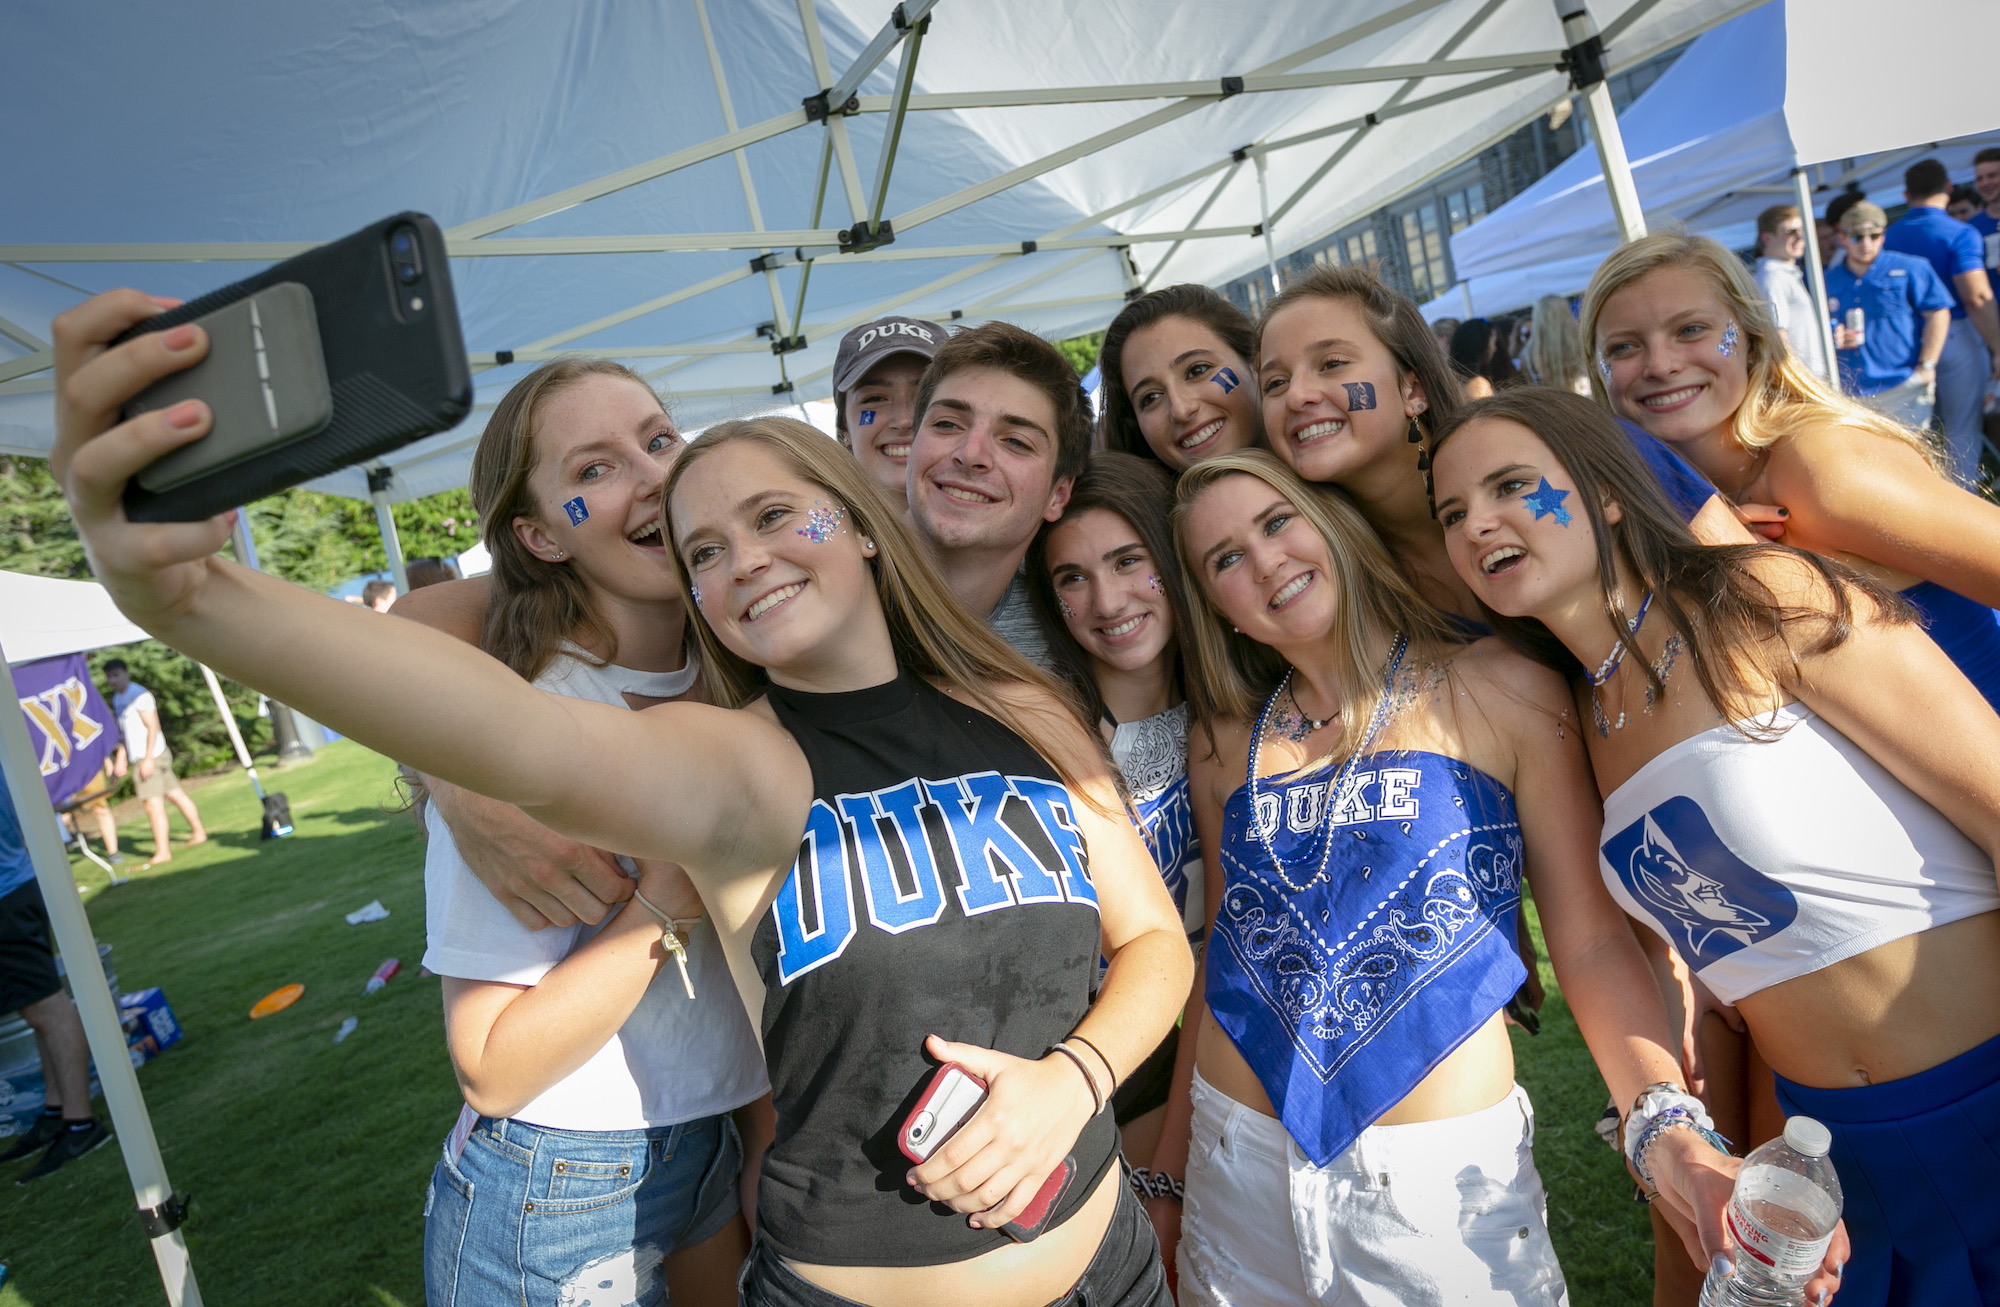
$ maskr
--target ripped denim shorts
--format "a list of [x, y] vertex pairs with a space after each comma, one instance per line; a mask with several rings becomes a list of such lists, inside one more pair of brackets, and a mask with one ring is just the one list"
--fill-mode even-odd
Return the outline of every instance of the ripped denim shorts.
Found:
[[707, 1240], [737, 1216], [742, 1147], [731, 1117], [719, 1115], [668, 1127], [629, 1131], [575, 1132], [534, 1126], [517, 1120], [480, 1117], [455, 1160], [449, 1144], [434, 1171], [425, 1205], [425, 1282], [429, 1307], [478, 1307], [503, 1302], [545, 1307], [591, 1302], [595, 1307], [659, 1307], [667, 1302], [663, 1257]]

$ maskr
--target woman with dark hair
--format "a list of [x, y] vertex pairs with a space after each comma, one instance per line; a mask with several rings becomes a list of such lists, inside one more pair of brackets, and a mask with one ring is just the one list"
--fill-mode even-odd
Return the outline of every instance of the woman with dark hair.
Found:
[[1603, 881], [1626, 910], [1670, 943], [1722, 1001], [1734, 1004], [1776, 1076], [1785, 1112], [1811, 1115], [1831, 1128], [1853, 1250], [1842, 1280], [1844, 1304], [1991, 1302], [2000, 1277], [2000, 1199], [1991, 1181], [2000, 1140], [2000, 891], [1993, 864], [2000, 842], [2000, 718], [1885, 587], [1849, 567], [1780, 545], [1700, 546], [1667, 505], [1608, 414], [1580, 397], [1531, 389], [1472, 405], [1435, 437], [1438, 506], [1455, 564], [1510, 635], [1566, 675], [1594, 727], [1583, 733], [1606, 805], [1598, 853]]
[[[745, 1304], [1031, 1307], [1065, 1297], [1135, 1307], [1166, 1302], [1152, 1229], [1115, 1172], [1116, 1134], [1103, 1101], [1166, 1035], [1192, 971], [1179, 919], [1122, 805], [1099, 746], [1059, 690], [957, 601], [902, 519], [849, 454], [818, 431], [782, 417], [718, 425], [673, 463], [653, 526], [660, 528], [699, 646], [707, 704], [668, 703], [640, 712], [543, 693], [481, 652], [412, 623], [388, 622], [214, 557], [231, 522], [136, 525], [119, 508], [126, 479], [165, 450], [201, 436], [210, 414], [198, 401], [120, 424], [118, 409], [133, 393], [203, 357], [207, 338], [197, 325], [110, 343], [162, 305], [122, 290], [97, 297], [58, 319], [60, 435], [52, 460], [106, 589], [144, 626], [381, 752], [525, 809], [573, 837], [682, 865], [711, 915], [744, 1007], [759, 1019], [779, 1124], [759, 1174], [757, 1235], [740, 1283]], [[976, 1112], [922, 1163], [911, 1166], [903, 1128], [941, 1064], [955, 1063], [986, 1086]], [[646, 880], [604, 932], [630, 971], [651, 974], [687, 923], [654, 901]], [[1021, 1244], [1002, 1231], [1041, 1197], [1040, 1238]]]
[[[1187, 597], [1167, 522], [1172, 500], [1172, 478], [1157, 462], [1114, 451], [1093, 453], [1059, 520], [1043, 526], [1026, 559], [1030, 591], [1049, 637], [1051, 660], [1105, 738], [1141, 832], [1197, 950], [1204, 928], [1201, 855], [1193, 833], [1187, 790], [1188, 716], [1177, 635], [1184, 629]], [[1142, 1165], [1153, 1156], [1173, 1077], [1179, 1030], [1175, 1030], [1113, 1098], [1127, 1159]]]
[[1519, 377], [1505, 349], [1501, 331], [1484, 317], [1465, 320], [1454, 332], [1450, 344], [1450, 357], [1454, 368], [1464, 383], [1467, 399], [1485, 398], [1500, 388], [1518, 383]]
[[[1303, 479], [1338, 485], [1350, 495], [1421, 596], [1444, 611], [1476, 625], [1483, 617], [1477, 601], [1453, 568], [1432, 514], [1427, 489], [1425, 440], [1465, 402], [1462, 387], [1416, 306], [1362, 269], [1327, 267], [1291, 282], [1269, 303], [1257, 330], [1254, 354], [1269, 448]], [[1734, 516], [1703, 478], [1657, 440], [1635, 428], [1629, 434], [1663, 487], [1704, 539], [1742, 537]]]
[[1251, 367], [1253, 325], [1241, 310], [1205, 285], [1181, 284], [1145, 294], [1127, 304], [1108, 326], [1098, 359], [1104, 398], [1100, 429], [1102, 447], [1152, 459], [1176, 474], [1201, 459], [1263, 443], [1263, 432]]
[[[1410, 587], [1347, 495], [1303, 482], [1261, 450], [1204, 461], [1177, 484], [1176, 547], [1199, 595], [1183, 642], [1199, 720], [1189, 782], [1213, 922], [1199, 1006], [1186, 1023], [1196, 1045], [1185, 1150], [1186, 1209], [1178, 1260], [1183, 1305], [1320, 1302], [1556, 1304], [1566, 1300], [1532, 1154], [1533, 1111], [1519, 1086], [1501, 1010], [1525, 974], [1514, 943], [1524, 872], [1540, 905], [1551, 957], [1602, 1074], [1623, 1102], [1661, 1100], [1685, 1111], [1672, 1030], [1632, 933], [1594, 873], [1595, 794], [1565, 688], [1558, 677], [1491, 638], [1471, 643]], [[1716, 1245], [1734, 1164], [1691, 1129], [1666, 1131], [1641, 1152], [1641, 1172]]]

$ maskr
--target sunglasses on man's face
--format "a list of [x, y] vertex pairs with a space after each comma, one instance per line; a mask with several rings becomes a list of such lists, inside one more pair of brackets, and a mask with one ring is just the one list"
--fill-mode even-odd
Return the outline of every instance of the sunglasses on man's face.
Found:
[[1877, 241], [1883, 239], [1884, 231], [1880, 229], [1869, 230], [1865, 229], [1849, 233], [1850, 239], [1858, 241]]
[[1788, 227], [1779, 230], [1777, 234], [1786, 239], [1803, 238], [1803, 227]]

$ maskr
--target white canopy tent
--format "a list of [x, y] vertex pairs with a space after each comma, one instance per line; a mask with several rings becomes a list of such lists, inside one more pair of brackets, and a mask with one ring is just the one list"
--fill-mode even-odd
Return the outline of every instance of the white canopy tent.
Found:
[[[1929, 0], [1901, 10], [1886, 24], [1875, 9], [1861, 26], [1845, 26], [1847, 0], [1793, 6], [1774, 0], [1705, 34], [1620, 116], [1619, 126], [1649, 226], [1675, 222], [1736, 247], [1754, 242], [1754, 215], [1775, 203], [1799, 202], [1794, 170], [1804, 164], [1808, 184], [1824, 199], [1852, 184], [1884, 199], [1900, 201], [1902, 169], [1919, 157], [1934, 154], [1957, 174], [1983, 146], [2000, 144], [2000, 110], [1978, 89], [1935, 74], [1938, 33], [1955, 28], [1976, 45], [2000, 39], [2000, 8]], [[1452, 256], [1462, 284], [1425, 307], [1430, 317], [1507, 311], [1543, 295], [1579, 292], [1621, 238], [1604, 197], [1603, 173], [1594, 155], [1581, 150], [1482, 221], [1452, 236]], [[1867, 33], [1866, 87], [1835, 71], [1852, 67], [1854, 32]]]
[[[178, 1209], [132, 1063], [128, 1059], [123, 1030], [40, 771], [24, 714], [12, 706], [0, 711], [0, 765], [35, 871], [56, 944], [69, 971], [71, 986], [142, 1219], [172, 1304], [201, 1303], [179, 1222]], [[0, 685], [10, 706], [18, 699], [10, 665], [149, 638], [145, 632], [125, 619], [100, 585], [0, 571]], [[233, 724], [210, 675], [225, 720]]]
[[[1264, 0], [1228, 12], [1166, 0], [1019, 0], [1002, 6], [872, 0], [673, 0], [654, 6], [505, 6], [494, 0], [456, 0], [409, 9], [358, 2], [201, 14], [132, 5], [110, 23], [97, 11], [52, 7], [14, 16], [0, 63], [0, 113], [50, 126], [15, 141], [0, 220], [0, 449], [45, 452], [50, 438], [46, 323], [85, 293], [124, 283], [191, 296], [400, 207], [430, 211], [447, 229], [480, 404], [465, 425], [389, 456], [372, 495], [363, 468], [322, 479], [318, 487], [387, 504], [459, 485], [490, 404], [529, 367], [566, 349], [603, 353], [639, 366], [670, 392], [686, 427], [828, 394], [833, 347], [847, 327], [892, 310], [968, 322], [1001, 315], [1055, 337], [1100, 326], [1133, 288], [1236, 276], [1346, 223], [1504, 136], [1568, 93], [1563, 29], [1549, 0]], [[1613, 68], [1640, 61], [1745, 8], [1745, 0], [1597, 0]]]
[[[1322, 237], [1504, 137], [1570, 93], [1574, 66], [1616, 178], [1623, 169], [1601, 73], [1639, 62], [1743, 11], [1742, 0], [1524, 0], [1260, 0], [1219, 13], [1181, 0], [1012, 0], [1006, 5], [866, 0], [673, 0], [655, 5], [526, 6], [471, 0], [402, 7], [353, 1], [206, 11], [48, 7], [12, 16], [0, 59], [0, 115], [44, 126], [15, 140], [1, 197], [0, 451], [44, 455], [53, 439], [48, 322], [88, 294], [122, 284], [189, 298], [402, 207], [428, 211], [446, 227], [478, 398], [467, 424], [314, 485], [375, 503], [399, 573], [389, 504], [461, 485], [485, 412], [530, 366], [572, 350], [634, 364], [670, 394], [684, 427], [826, 397], [836, 341], [851, 326], [893, 311], [964, 323], [1002, 316], [1055, 338], [1100, 326], [1133, 291], [1180, 281], [1222, 282]], [[89, 936], [50, 823], [28, 823], [44, 891], [68, 884], [66, 940]], [[199, 1301], [178, 1231], [149, 1225], [171, 1303]], [[25, 732], [0, 725], [9, 781], [26, 813]], [[142, 1209], [168, 1201], [164, 1172], [133, 1173]]]

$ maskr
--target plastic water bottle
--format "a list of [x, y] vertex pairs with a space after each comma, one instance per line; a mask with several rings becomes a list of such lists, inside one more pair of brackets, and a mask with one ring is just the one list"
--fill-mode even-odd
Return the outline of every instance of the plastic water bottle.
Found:
[[1827, 1155], [1831, 1145], [1831, 1131], [1814, 1119], [1797, 1115], [1787, 1120], [1782, 1137], [1762, 1145], [1744, 1160], [1725, 1219], [1736, 1248], [1734, 1273], [1725, 1277], [1710, 1271], [1700, 1295], [1700, 1307], [1786, 1307], [1804, 1303], [1804, 1287], [1820, 1267], [1842, 1209], [1842, 1193], [1836, 1172]]
[[364, 995], [371, 995], [381, 990], [400, 970], [400, 961], [395, 958], [389, 958], [373, 973], [364, 986]]

